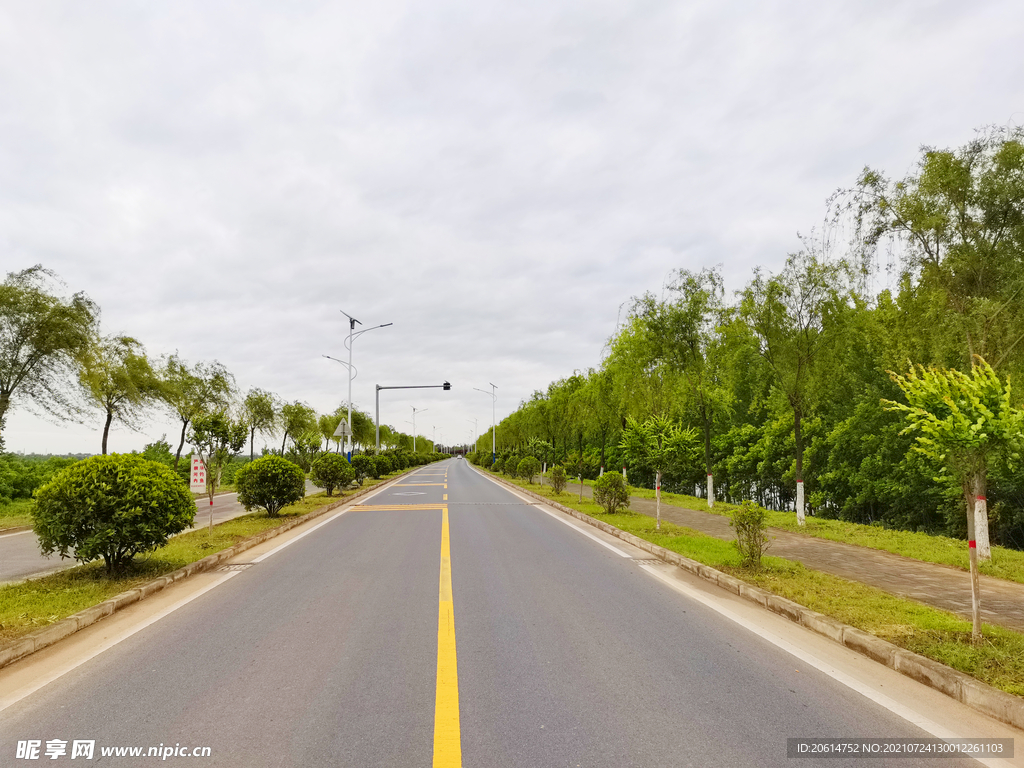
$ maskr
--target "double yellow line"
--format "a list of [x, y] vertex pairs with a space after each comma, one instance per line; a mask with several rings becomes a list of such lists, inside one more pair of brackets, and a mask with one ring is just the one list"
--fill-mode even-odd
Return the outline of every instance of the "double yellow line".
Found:
[[356, 505], [351, 509], [371, 511], [424, 510], [441, 509], [442, 515], [438, 616], [437, 666], [436, 681], [433, 762], [434, 768], [461, 768], [461, 737], [458, 690], [457, 659], [451, 569], [451, 560], [448, 510], [447, 505], [431, 504], [415, 505]]

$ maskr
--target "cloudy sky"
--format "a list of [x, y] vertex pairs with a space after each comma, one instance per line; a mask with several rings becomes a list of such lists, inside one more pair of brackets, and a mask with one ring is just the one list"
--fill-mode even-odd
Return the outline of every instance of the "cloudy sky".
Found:
[[[382, 392], [381, 419], [406, 432], [416, 405], [418, 433], [460, 443], [491, 422], [490, 382], [497, 384], [499, 420], [539, 387], [598, 363], [624, 303], [647, 290], [658, 292], [672, 269], [722, 265], [730, 291], [742, 287], [757, 264], [773, 271], [826, 216], [826, 198], [869, 165], [898, 176], [910, 170], [922, 145], [959, 147], [982, 125], [1024, 124], [1024, 6], [1017, 0], [809, 2], [716, 0], [607, 2], [453, 0], [352, 2], [78, 2], [7, 2], [0, 10], [0, 265], [4, 274], [40, 263], [100, 304], [104, 332], [137, 336], [153, 357], [176, 351], [189, 361], [218, 359], [233, 372], [242, 391], [257, 386], [328, 412], [346, 397], [347, 373], [322, 355], [344, 356], [345, 310], [368, 326], [393, 322], [356, 340], [353, 400], [372, 415], [375, 385], [453, 383], [452, 391]], [[51, 425], [20, 406], [7, 420], [6, 449], [27, 452], [97, 452], [100, 418], [81, 425]], [[143, 431], [114, 430], [111, 450], [131, 450], [177, 429], [157, 413]]]

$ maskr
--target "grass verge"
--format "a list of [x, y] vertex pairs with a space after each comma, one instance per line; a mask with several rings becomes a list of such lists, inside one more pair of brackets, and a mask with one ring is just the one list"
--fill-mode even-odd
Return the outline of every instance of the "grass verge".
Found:
[[661, 531], [654, 530], [655, 520], [645, 515], [629, 512], [608, 515], [588, 498], [579, 503], [579, 495], [568, 491], [556, 495], [549, 486], [528, 485], [521, 481], [511, 481], [520, 486], [582, 512], [655, 544], [722, 571], [845, 623], [871, 633], [900, 647], [938, 661], [1008, 693], [1024, 697], [1024, 634], [991, 625], [984, 625], [984, 643], [978, 647], [971, 644], [971, 623], [954, 615], [878, 589], [827, 574], [781, 558], [765, 557], [762, 569], [756, 572], [740, 566], [739, 554], [732, 542], [724, 541], [663, 520]]
[[9, 529], [32, 525], [31, 511], [35, 502], [31, 499], [18, 499], [6, 504], [0, 504], [0, 534], [6, 529]]
[[[943, 536], [907, 531], [808, 516], [804, 527], [797, 525], [795, 513], [767, 510], [767, 525], [789, 532], [881, 550], [927, 562], [952, 566], [965, 571], [969, 571], [969, 555], [965, 541]], [[1024, 552], [997, 546], [992, 546], [992, 561], [980, 563], [980, 573], [1024, 584]], [[708, 508], [706, 499], [662, 491], [662, 501], [667, 504], [696, 511], [729, 517], [737, 506], [716, 500], [713, 508]], [[655, 490], [629, 486], [630, 497], [655, 499]], [[575, 487], [578, 495], [579, 483], [574, 480], [566, 489], [567, 495]], [[592, 486], [594, 481], [585, 481], [583, 485]]]
[[[276, 519], [268, 517], [265, 512], [252, 513], [214, 525], [212, 533], [203, 527], [170, 539], [167, 545], [152, 553], [136, 557], [129, 571], [121, 577], [112, 578], [107, 576], [101, 560], [24, 582], [0, 585], [0, 643], [7, 642], [76, 613], [231, 546], [263, 531], [274, 528], [351, 494], [335, 494], [329, 498], [322, 492], [308, 496], [296, 503], [285, 507]], [[363, 489], [389, 481], [393, 475], [376, 480], [368, 479], [364, 484]]]

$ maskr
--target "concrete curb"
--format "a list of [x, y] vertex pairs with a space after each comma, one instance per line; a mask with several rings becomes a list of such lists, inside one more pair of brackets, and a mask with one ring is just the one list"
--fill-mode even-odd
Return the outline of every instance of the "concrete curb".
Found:
[[508, 487], [538, 500], [647, 552], [664, 561], [681, 568], [784, 617], [938, 691], [982, 713], [1018, 728], [1024, 729], [1024, 699], [999, 690], [972, 677], [926, 657], [910, 652], [871, 634], [809, 609], [797, 603], [764, 590], [640, 538], [541, 495], [513, 484], [490, 473], [482, 473]]
[[[194, 562], [145, 584], [78, 612], [68, 617], [0, 646], [0, 669], [49, 646], [78, 631], [163, 589], [171, 584], [194, 575], [212, 570], [233, 557], [266, 541], [336, 509], [349, 504], [356, 499], [380, 489], [383, 483], [359, 491], [352, 495], [337, 499], [296, 519], [287, 522], [276, 528], [266, 530], [221, 551]], [[410, 469], [388, 480], [396, 480], [414, 471]]]

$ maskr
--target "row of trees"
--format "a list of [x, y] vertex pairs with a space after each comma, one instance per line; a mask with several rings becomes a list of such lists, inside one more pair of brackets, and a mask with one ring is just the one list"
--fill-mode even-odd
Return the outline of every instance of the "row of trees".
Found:
[[[287, 402], [270, 392], [255, 387], [242, 395], [232, 375], [219, 361], [190, 363], [174, 353], [152, 361], [138, 339], [124, 335], [103, 335], [100, 330], [99, 307], [83, 293], [63, 296], [56, 275], [38, 265], [20, 272], [9, 273], [0, 287], [0, 451], [4, 446], [6, 414], [17, 405], [29, 406], [59, 419], [80, 419], [91, 411], [102, 416], [101, 454], [107, 454], [109, 430], [116, 423], [137, 430], [154, 411], [162, 411], [181, 423], [175, 461], [176, 466], [188, 436], [210, 432], [210, 422], [196, 432], [197, 420], [215, 417], [233, 422], [231, 443], [240, 431], [246, 432], [250, 459], [255, 457], [255, 438], [281, 439], [279, 453], [284, 454], [290, 442], [294, 460], [307, 470], [317, 452], [340, 451], [340, 439], [333, 436], [341, 419], [347, 415], [347, 403], [330, 414], [320, 414], [301, 401]], [[375, 428], [371, 418], [362, 411], [352, 410], [353, 442], [365, 448], [375, 445]], [[382, 424], [381, 441], [384, 448], [412, 449], [413, 437]], [[431, 442], [420, 436], [416, 444], [432, 448]]]
[[[1012, 428], [1000, 446], [960, 462], [974, 463], [970, 482], [950, 466], [951, 451], [929, 450], [907, 426], [906, 413], [882, 401], [913, 409], [928, 402], [940, 421], [952, 419], [960, 407], [949, 389], [915, 404], [907, 388], [913, 377], [933, 377], [958, 387], [952, 372], [999, 389], [1008, 411], [976, 408], [960, 427], [986, 439], [996, 424], [1015, 424], [1007, 383], [1024, 361], [1024, 133], [991, 129], [957, 150], [924, 149], [912, 173], [896, 181], [867, 168], [852, 188], [839, 191], [829, 202], [828, 237], [807, 238], [776, 275], [758, 268], [742, 290], [727, 298], [720, 269], [678, 270], [661, 291], [634, 298], [600, 365], [557, 381], [535, 394], [497, 427], [497, 442], [503, 457], [533, 455], [543, 462], [568, 464], [571, 473], [595, 476], [603, 469], [628, 465], [629, 441], [652, 439], [638, 428], [660, 422], [663, 436], [673, 429], [672, 458], [661, 468], [636, 460], [626, 469], [633, 484], [650, 484], [660, 471], [668, 488], [736, 502], [749, 498], [764, 506], [843, 519], [966, 536], [969, 521], [962, 511], [987, 498], [985, 516], [995, 542], [1024, 548], [1024, 477], [1012, 459]], [[480, 455], [490, 455], [490, 431], [476, 444]], [[853, 233], [840, 254], [836, 232]], [[873, 286], [888, 279], [892, 288], [877, 291]]]

